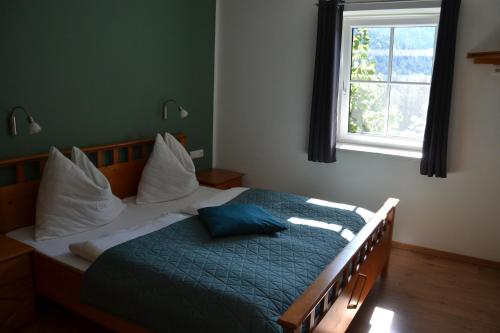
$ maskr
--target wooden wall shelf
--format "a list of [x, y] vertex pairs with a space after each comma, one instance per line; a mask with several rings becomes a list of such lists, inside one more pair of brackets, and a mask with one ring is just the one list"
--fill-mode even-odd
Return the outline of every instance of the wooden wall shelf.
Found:
[[500, 65], [500, 51], [492, 51], [490, 52], [482, 52], [468, 53], [467, 57], [474, 60], [474, 64], [487, 64]]

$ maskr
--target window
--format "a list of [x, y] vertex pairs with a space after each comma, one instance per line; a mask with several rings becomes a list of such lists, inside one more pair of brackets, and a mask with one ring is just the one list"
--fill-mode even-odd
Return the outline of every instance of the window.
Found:
[[439, 15], [439, 9], [425, 10], [420, 9], [419, 12], [406, 10], [353, 12], [344, 12], [344, 18], [340, 83], [338, 134], [339, 148], [356, 147], [364, 147], [369, 151], [385, 152], [400, 155], [418, 156], [421, 150], [425, 128]]

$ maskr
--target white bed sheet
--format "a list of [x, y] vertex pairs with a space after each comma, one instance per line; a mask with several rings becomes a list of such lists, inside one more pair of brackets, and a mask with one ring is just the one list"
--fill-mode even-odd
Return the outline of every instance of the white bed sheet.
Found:
[[[73, 243], [82, 242], [100, 237], [123, 229], [142, 226], [153, 223], [159, 218], [169, 213], [179, 212], [189, 206], [207, 200], [222, 190], [201, 186], [197, 190], [188, 196], [180, 199], [158, 204], [146, 204], [136, 205], [134, 196], [123, 200], [127, 207], [118, 217], [108, 224], [93, 230], [65, 237], [38, 242], [34, 240], [34, 227], [30, 226], [14, 230], [6, 234], [9, 237], [31, 246], [39, 252], [65, 264], [69, 265], [84, 272], [92, 263], [71, 253], [69, 249], [69, 244]], [[176, 221], [189, 217], [189, 215], [181, 214], [181, 218], [177, 218]], [[168, 219], [171, 223], [176, 222]]]
[[187, 216], [185, 214], [169, 213], [157, 219], [150, 220], [147, 224], [119, 230], [108, 234], [102, 235], [97, 238], [77, 243], [70, 243], [69, 248], [71, 253], [77, 256], [85, 259], [92, 263], [103, 253], [107, 250], [133, 239], [140, 237], [159, 230], [180, 221], [185, 220]]
[[[156, 231], [187, 218], [186, 213], [182, 214], [170, 213], [157, 219], [152, 220], [147, 224], [119, 230], [109, 234], [105, 234], [93, 239], [87, 240], [83, 242], [71, 243], [69, 246], [70, 252], [93, 263], [103, 252], [113, 247], [128, 241]], [[248, 188], [237, 187], [226, 190], [213, 195], [210, 199], [194, 204], [195, 208], [191, 205], [187, 211], [194, 211], [194, 213], [188, 215], [198, 215], [197, 209], [206, 207], [210, 207], [222, 205], [226, 203], [239, 195]], [[187, 210], [183, 209], [184, 213]]]

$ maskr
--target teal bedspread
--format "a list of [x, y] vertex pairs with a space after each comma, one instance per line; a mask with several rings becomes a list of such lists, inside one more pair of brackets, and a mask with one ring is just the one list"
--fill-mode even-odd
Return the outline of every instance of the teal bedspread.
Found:
[[357, 233], [365, 224], [364, 218], [352, 211], [322, 206], [307, 202], [308, 198], [290, 194], [250, 188], [234, 199], [230, 203], [248, 203], [260, 205], [288, 225], [288, 230], [272, 235], [253, 235], [212, 239], [202, 222], [196, 217], [192, 217], [155, 232], [127, 242], [112, 248], [103, 253], [84, 274], [81, 297], [83, 302], [157, 332], [213, 332], [221, 333], [255, 332], [262, 333], [282, 331], [276, 320], [349, 242], [341, 234]]

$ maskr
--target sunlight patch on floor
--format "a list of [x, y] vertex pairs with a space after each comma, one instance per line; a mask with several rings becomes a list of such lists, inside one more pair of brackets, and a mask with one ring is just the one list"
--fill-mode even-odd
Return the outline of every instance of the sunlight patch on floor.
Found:
[[390, 310], [379, 307], [375, 307], [372, 316], [370, 320], [371, 329], [370, 329], [369, 333], [389, 333], [391, 329], [392, 323], [394, 316], [394, 312]]

